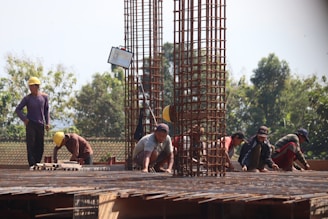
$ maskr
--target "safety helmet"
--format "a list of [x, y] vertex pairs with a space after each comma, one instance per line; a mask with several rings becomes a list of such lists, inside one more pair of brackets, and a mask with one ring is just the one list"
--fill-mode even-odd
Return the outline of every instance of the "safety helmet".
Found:
[[30, 79], [28, 81], [28, 85], [36, 85], [34, 84], [39, 85], [41, 84], [39, 79], [36, 77], [30, 77]]
[[60, 147], [64, 138], [65, 138], [65, 136], [64, 132], [56, 132], [53, 137], [53, 140], [57, 147]]
[[162, 115], [164, 120], [168, 121], [166, 122], [171, 122], [170, 115], [170, 105], [168, 105], [164, 107]]

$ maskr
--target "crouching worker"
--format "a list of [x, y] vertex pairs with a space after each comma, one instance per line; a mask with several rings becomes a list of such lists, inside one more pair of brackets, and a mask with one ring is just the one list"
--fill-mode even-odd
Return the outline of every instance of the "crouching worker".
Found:
[[[82, 137], [74, 133], [68, 134], [64, 134], [64, 132], [56, 132], [54, 136], [53, 135], [53, 140], [56, 145], [54, 148], [53, 155], [54, 162], [56, 163], [58, 162], [57, 155], [58, 150], [62, 148], [61, 147], [65, 145], [67, 149], [72, 155], [70, 159], [70, 161], [78, 161], [81, 165], [81, 163], [90, 165], [93, 164], [92, 156], [93, 154], [93, 150], [89, 142]], [[83, 162], [80, 162], [82, 158]]]
[[247, 142], [243, 144], [241, 149], [240, 154], [238, 161], [241, 165], [243, 171], [258, 172], [265, 172], [269, 171], [265, 168], [265, 163], [274, 170], [278, 170], [279, 166], [272, 161], [271, 156], [271, 145], [267, 139], [268, 135], [268, 128], [265, 126], [261, 126], [258, 130], [257, 134], [250, 138]]
[[164, 160], [168, 159], [168, 164], [167, 168], [161, 170], [166, 172], [171, 173], [174, 162], [174, 156], [172, 142], [170, 136], [168, 135], [169, 131], [169, 127], [163, 123], [158, 124], [158, 125], [153, 133], [143, 136], [138, 142], [134, 148], [132, 158], [134, 162], [142, 168], [142, 172], [149, 172], [149, 168], [154, 169], [159, 171], [159, 168]]
[[308, 132], [306, 129], [300, 128], [298, 131], [293, 134], [289, 134], [285, 136], [280, 139], [275, 143], [275, 147], [276, 149], [272, 156], [273, 161], [277, 163], [279, 167], [286, 171], [300, 170], [304, 170], [303, 169], [293, 161], [298, 160], [303, 164], [305, 170], [311, 169], [310, 168], [310, 166], [306, 160], [300, 146], [301, 146], [301, 144], [305, 142], [309, 142]]
[[224, 147], [225, 151], [226, 161], [225, 167], [227, 168], [227, 171], [233, 171], [234, 169], [234, 167], [232, 163], [232, 158], [234, 154], [235, 148], [242, 144], [242, 142], [247, 142], [245, 136], [243, 132], [239, 131], [237, 131], [230, 136], [226, 136], [220, 139], [221, 147]]

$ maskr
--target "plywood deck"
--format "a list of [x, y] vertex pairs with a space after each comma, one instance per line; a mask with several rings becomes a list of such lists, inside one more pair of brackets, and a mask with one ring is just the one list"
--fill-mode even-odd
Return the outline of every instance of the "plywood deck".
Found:
[[142, 173], [138, 171], [45, 171], [14, 170], [16, 169], [2, 169], [0, 172], [0, 194], [33, 193], [41, 194], [62, 192], [77, 193], [81, 192], [91, 194], [106, 191], [114, 191], [119, 197], [140, 196], [144, 196], [148, 199], [162, 198], [180, 200], [197, 200], [198, 202], [215, 201], [241, 201], [250, 202], [259, 200], [278, 199], [289, 203], [317, 197], [328, 197], [328, 171], [280, 172], [258, 173], [228, 172], [225, 177], [176, 177], [169, 174], [161, 173]]
[[[0, 169], [0, 201], [22, 199], [25, 195], [26, 199], [40, 200], [45, 197], [54, 197], [50, 200], [58, 198], [63, 199], [63, 196], [71, 196], [70, 202], [78, 197], [98, 197], [102, 195], [108, 195], [119, 202], [123, 200], [137, 200], [129, 204], [134, 206], [142, 200], [147, 202], [142, 205], [153, 203], [166, 202], [165, 206], [175, 203], [175, 207], [179, 203], [190, 203], [196, 206], [215, 203], [224, 206], [258, 206], [262, 205], [271, 206], [288, 206], [286, 212], [297, 207], [303, 209], [309, 215], [301, 218], [317, 218], [316, 214], [322, 216], [328, 214], [328, 171], [282, 172], [257, 173], [227, 172], [226, 177], [177, 177], [163, 173], [142, 173], [138, 171], [92, 171], [88, 170], [72, 171], [37, 171], [10, 169]], [[51, 210], [53, 214], [65, 208], [71, 211], [78, 207], [72, 202], [71, 205], [61, 206], [54, 205]], [[138, 218], [146, 218], [140, 213]], [[133, 218], [129, 216], [123, 217], [121, 213], [121, 218]], [[179, 206], [180, 212], [184, 206]], [[228, 217], [220, 218], [239, 218], [235, 217]]]
[[[203, 218], [236, 218], [241, 217], [237, 213], [227, 209], [235, 208], [242, 209], [240, 214], [244, 214], [249, 211], [247, 206], [270, 206], [272, 212], [277, 213], [276, 209], [285, 209], [277, 215], [281, 218], [298, 218], [290, 209], [306, 209], [308, 215], [300, 218], [319, 218], [328, 214], [328, 171], [280, 172], [259, 173], [227, 172], [225, 177], [177, 177], [170, 174], [160, 173], [142, 173], [138, 171], [93, 171], [89, 170], [71, 171], [31, 171], [27, 169], [0, 169], [0, 201], [1, 205], [7, 204], [8, 200], [39, 200], [45, 202], [54, 201], [53, 206], [45, 208], [47, 213], [38, 213], [38, 217], [48, 217], [50, 210], [51, 215], [66, 212], [70, 212], [68, 217], [62, 218], [72, 218], [73, 213], [78, 207], [76, 203], [77, 198], [86, 197], [97, 197], [96, 205], [100, 205], [99, 197], [109, 196], [119, 204], [116, 211], [125, 212], [126, 216], [113, 218], [146, 218], [143, 214], [134, 212], [129, 215], [125, 209], [133, 210], [128, 206], [137, 206], [145, 201], [143, 205], [132, 211], [137, 211], [150, 204], [170, 206], [171, 210], [180, 205], [179, 210], [187, 212], [199, 211], [196, 207], [204, 204], [218, 210], [217, 205], [224, 206], [225, 217], [212, 217], [208, 216]], [[67, 204], [56, 205], [57, 200], [65, 199]], [[113, 209], [105, 211], [107, 215], [113, 215]], [[189, 214], [188, 218], [197, 218], [197, 216], [193, 217]], [[288, 216], [282, 217], [285, 211]], [[175, 215], [178, 210], [173, 213], [165, 213]], [[127, 200], [123, 205], [122, 200]], [[220, 215], [224, 212], [220, 210]], [[166, 218], [176, 218], [167, 216]], [[191, 210], [190, 205], [194, 206]]]

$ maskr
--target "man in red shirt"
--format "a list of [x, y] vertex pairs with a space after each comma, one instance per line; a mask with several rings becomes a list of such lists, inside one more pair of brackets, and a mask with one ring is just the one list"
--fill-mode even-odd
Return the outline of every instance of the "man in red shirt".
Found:
[[[200, 126], [196, 125], [194, 125], [193, 127], [183, 134], [179, 135], [178, 135], [172, 138], [172, 144], [174, 152], [174, 156], [177, 156], [178, 152], [179, 151], [183, 153], [189, 153], [189, 150], [191, 143], [194, 148], [200, 148], [201, 151], [203, 148], [203, 142], [201, 141], [201, 137], [204, 133], [204, 128]], [[168, 161], [169, 160], [165, 159], [162, 162], [155, 166], [155, 170], [158, 171], [163, 171], [163, 166], [167, 165]], [[194, 157], [198, 156], [197, 155], [195, 149], [193, 156], [193, 161], [197, 161]]]
[[275, 143], [275, 147], [276, 149], [272, 156], [272, 160], [279, 165], [280, 168], [286, 171], [300, 170], [304, 170], [293, 161], [298, 160], [303, 164], [305, 170], [311, 169], [310, 168], [310, 166], [306, 160], [303, 153], [301, 149], [301, 144], [305, 142], [309, 142], [308, 132], [305, 128], [300, 128], [293, 134], [289, 134], [285, 136], [280, 139]]
[[234, 155], [235, 147], [239, 146], [241, 143], [245, 141], [246, 142], [244, 133], [240, 131], [238, 131], [229, 136], [227, 136], [220, 139], [221, 144], [222, 145], [220, 146], [225, 148], [226, 162], [225, 166], [229, 171], [233, 171], [234, 169], [234, 167], [231, 161], [232, 156]]

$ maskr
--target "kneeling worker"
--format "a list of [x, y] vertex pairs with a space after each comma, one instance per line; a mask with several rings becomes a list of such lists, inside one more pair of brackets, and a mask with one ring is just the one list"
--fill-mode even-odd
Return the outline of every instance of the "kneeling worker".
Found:
[[305, 158], [301, 148], [301, 144], [305, 142], [309, 142], [308, 132], [305, 128], [300, 128], [293, 134], [289, 134], [281, 138], [275, 143], [275, 147], [276, 149], [272, 156], [273, 161], [279, 165], [279, 167], [286, 171], [300, 170], [304, 170], [294, 161], [298, 160], [304, 165], [304, 169], [306, 170], [310, 169], [310, 166]]
[[56, 132], [54, 136], [53, 135], [53, 140], [56, 145], [54, 148], [53, 155], [54, 162], [56, 163], [58, 162], [57, 155], [58, 150], [64, 145], [65, 145], [67, 149], [72, 155], [70, 159], [70, 161], [80, 161], [78, 160], [82, 158], [83, 160], [83, 164], [93, 164], [93, 162], [92, 158], [93, 152], [92, 148], [88, 141], [86, 140], [82, 137], [74, 133], [68, 134], [64, 134], [64, 132]]
[[132, 160], [138, 165], [142, 168], [142, 172], [149, 172], [149, 167], [157, 169], [156, 165], [160, 165], [163, 160], [168, 159], [168, 166], [165, 172], [171, 173], [174, 161], [174, 156], [172, 143], [171, 139], [169, 135], [169, 128], [166, 124], [162, 123], [156, 127], [156, 131], [150, 134], [146, 135], [139, 140], [133, 151]]

